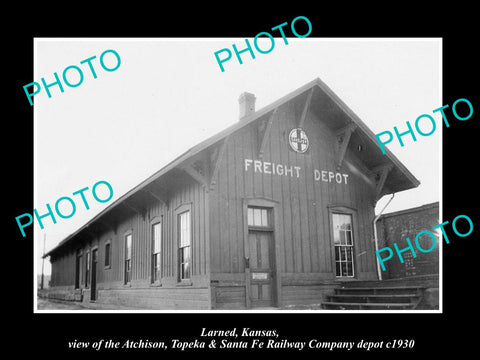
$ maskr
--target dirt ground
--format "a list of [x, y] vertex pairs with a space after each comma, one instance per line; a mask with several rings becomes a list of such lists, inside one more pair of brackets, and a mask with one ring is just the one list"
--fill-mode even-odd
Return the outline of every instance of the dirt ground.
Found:
[[76, 302], [72, 302], [56, 300], [48, 299], [37, 297], [37, 309], [40, 310], [92, 310]]
[[[119, 306], [107, 305], [95, 303], [90, 303], [88, 304], [70, 301], [64, 301], [60, 300], [37, 297], [37, 309], [40, 310], [142, 310], [144, 309]], [[311, 305], [301, 305], [289, 306], [282, 308], [285, 310], [317, 310], [321, 309], [321, 304], [313, 304]], [[271, 309], [275, 309], [273, 308], [266, 308], [263, 310]]]

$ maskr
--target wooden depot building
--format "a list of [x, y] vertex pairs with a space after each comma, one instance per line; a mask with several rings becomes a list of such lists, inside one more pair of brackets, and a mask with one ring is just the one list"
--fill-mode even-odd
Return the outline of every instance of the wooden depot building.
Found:
[[115, 201], [95, 217], [48, 252], [52, 266], [50, 296], [80, 301], [101, 303], [112, 308], [127, 307], [138, 309], [232, 309], [283, 308], [294, 305], [318, 303], [343, 282], [378, 279], [373, 226], [375, 204], [382, 196], [416, 187], [420, 183], [390, 151], [383, 155], [372, 131], [318, 78], [256, 112], [254, 95], [245, 92], [239, 97], [240, 117], [238, 122], [192, 148]]

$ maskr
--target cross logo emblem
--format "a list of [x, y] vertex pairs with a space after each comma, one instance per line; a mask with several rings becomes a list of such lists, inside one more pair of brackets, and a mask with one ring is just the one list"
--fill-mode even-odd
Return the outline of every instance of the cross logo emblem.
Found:
[[289, 142], [292, 149], [299, 153], [305, 153], [307, 150], [309, 145], [309, 141], [307, 136], [304, 130], [300, 128], [292, 129], [289, 135]]

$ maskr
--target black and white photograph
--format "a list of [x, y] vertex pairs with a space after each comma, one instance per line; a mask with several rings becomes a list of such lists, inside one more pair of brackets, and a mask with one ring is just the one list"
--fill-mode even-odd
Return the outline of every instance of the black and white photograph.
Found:
[[[439, 310], [440, 235], [431, 228], [439, 223], [441, 126], [436, 134], [423, 136], [433, 128], [429, 119], [414, 120], [422, 114], [430, 113], [441, 105], [441, 39], [345, 39], [271, 38], [264, 36], [251, 43], [243, 39], [74, 39], [37, 39], [37, 75], [63, 73], [57, 85], [46, 75], [42, 90], [34, 96], [36, 116], [36, 210], [34, 224], [39, 269], [50, 268], [48, 286], [37, 292], [39, 308], [55, 309], [55, 300], [62, 300], [58, 307], [91, 310], [250, 310], [267, 311], [300, 310]], [[397, 243], [403, 250], [420, 230], [433, 230], [419, 239], [423, 250], [438, 245], [430, 252], [407, 250], [388, 261], [374, 251]], [[404, 133], [382, 152], [375, 134], [388, 130], [395, 135], [394, 126]], [[243, 64], [233, 58], [223, 64], [223, 73], [213, 55], [215, 51], [236, 53]], [[260, 54], [257, 49], [274, 48], [269, 54]], [[60, 89], [61, 81], [78, 85]], [[405, 119], [416, 126], [409, 134]]]
[[216, 8], [203, 3], [199, 12], [186, 5], [180, 13], [163, 6], [137, 9], [131, 4], [104, 14], [99, 8], [53, 11], [26, 9], [20, 27], [20, 13], [12, 13], [19, 26], [6, 30], [5, 73], [4, 189], [8, 197], [5, 222], [7, 229], [4, 275], [6, 306], [15, 321], [7, 321], [6, 351], [51, 358], [128, 356], [169, 358], [185, 356], [320, 357], [366, 356], [432, 356], [474, 349], [475, 331], [467, 327], [475, 323], [475, 273], [478, 227], [476, 156], [478, 97], [471, 10], [458, 4], [440, 16], [401, 4], [388, 11], [364, 5], [334, 10], [319, 4], [298, 10], [278, 4], [267, 12], [243, 3]]

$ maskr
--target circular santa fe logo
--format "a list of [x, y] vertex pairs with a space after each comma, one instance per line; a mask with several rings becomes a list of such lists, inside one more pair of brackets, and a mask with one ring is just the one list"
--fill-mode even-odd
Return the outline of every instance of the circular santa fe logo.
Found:
[[309, 141], [307, 136], [304, 130], [300, 128], [292, 129], [289, 135], [289, 143], [293, 150], [294, 150], [299, 153], [305, 153], [307, 150], [309, 145]]

